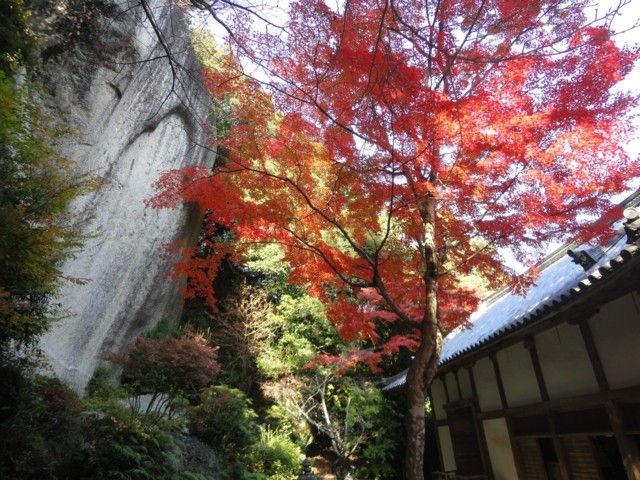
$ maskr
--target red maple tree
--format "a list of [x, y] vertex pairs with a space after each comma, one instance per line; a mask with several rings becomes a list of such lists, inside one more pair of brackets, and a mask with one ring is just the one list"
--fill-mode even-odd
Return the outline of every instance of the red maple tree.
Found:
[[[234, 54], [221, 55], [218, 68], [205, 70], [206, 85], [214, 96], [232, 107], [232, 127], [221, 142], [225, 157], [212, 172], [203, 167], [165, 173], [158, 185], [160, 192], [151, 204], [169, 208], [181, 201], [195, 202], [208, 216], [210, 229], [223, 224], [236, 233], [233, 243], [213, 245], [216, 255], [204, 258], [189, 251], [177, 271], [190, 276], [189, 291], [215, 302], [211, 285], [221, 258], [230, 254], [240, 260], [248, 245], [277, 242], [292, 266], [291, 282], [304, 284], [328, 305], [329, 316], [346, 340], [369, 340], [375, 348], [354, 351], [343, 362], [365, 361], [374, 366], [382, 357], [406, 346], [415, 352], [407, 377], [408, 428], [404, 474], [407, 479], [423, 479], [425, 395], [437, 368], [441, 333], [463, 323], [477, 305], [477, 296], [460, 284], [466, 275], [483, 276], [493, 288], [513, 273], [496, 259], [496, 249], [507, 246], [522, 260], [550, 240], [560, 241], [604, 234], [607, 222], [618, 215], [608, 199], [640, 173], [637, 160], [627, 157], [620, 144], [632, 133], [628, 113], [636, 98], [611, 90], [630, 70], [638, 53], [617, 47], [609, 27], [617, 9], [589, 21], [585, 1], [445, 0], [350, 0], [337, 9], [319, 0], [293, 2], [284, 37], [229, 30]], [[269, 81], [252, 80], [243, 72], [238, 57], [246, 54], [272, 74]], [[394, 324], [407, 333], [379, 343], [378, 323]]]

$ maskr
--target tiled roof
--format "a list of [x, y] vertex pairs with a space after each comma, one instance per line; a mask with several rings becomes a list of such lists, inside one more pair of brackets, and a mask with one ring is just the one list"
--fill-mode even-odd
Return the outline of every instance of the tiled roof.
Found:
[[568, 302], [586, 293], [603, 278], [610, 274], [640, 250], [637, 245], [627, 245], [625, 237], [621, 236], [605, 250], [604, 256], [586, 272], [567, 255], [562, 256], [542, 270], [535, 283], [523, 297], [508, 291], [492, 301], [485, 303], [470, 317], [470, 327], [459, 327], [453, 331], [444, 339], [441, 360], [442, 365], [527, 324], [536, 321], [553, 312]]
[[[543, 267], [535, 283], [523, 297], [507, 290], [495, 295], [481, 304], [479, 308], [470, 318], [469, 325], [460, 327], [450, 332], [444, 340], [440, 363], [441, 366], [519, 329], [528, 324], [542, 319], [573, 300], [578, 298], [597, 286], [599, 281], [609, 276], [633, 257], [640, 256], [640, 247], [636, 244], [626, 244], [626, 237], [622, 235], [604, 249], [604, 253], [592, 267], [586, 272], [567, 255], [568, 247], [558, 251], [543, 263]], [[391, 390], [402, 386], [406, 379], [406, 371], [385, 380], [383, 390]]]

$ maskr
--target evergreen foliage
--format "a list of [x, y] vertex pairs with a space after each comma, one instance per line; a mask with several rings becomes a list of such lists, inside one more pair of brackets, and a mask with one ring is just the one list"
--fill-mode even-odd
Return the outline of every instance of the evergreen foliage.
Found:
[[261, 429], [259, 439], [251, 447], [245, 459], [247, 471], [244, 476], [244, 480], [295, 480], [300, 469], [299, 459], [301, 454], [301, 449], [287, 435], [280, 432], [267, 429]]
[[28, 21], [29, 17], [29, 12], [25, 9], [23, 0], [0, 0], [0, 18], [2, 18], [2, 22], [0, 22], [0, 71], [9, 74], [17, 71], [22, 64], [32, 64], [35, 60], [36, 44], [34, 36], [29, 27]]
[[49, 130], [38, 108], [29, 100], [27, 87], [18, 88], [13, 81], [0, 72], [0, 350], [9, 342], [32, 343], [45, 329], [51, 313], [49, 299], [58, 289], [62, 280], [59, 263], [70, 256], [79, 243], [78, 237], [73, 231], [66, 213], [70, 201], [88, 186], [87, 179], [74, 177], [71, 162], [55, 153], [49, 144], [56, 133]]

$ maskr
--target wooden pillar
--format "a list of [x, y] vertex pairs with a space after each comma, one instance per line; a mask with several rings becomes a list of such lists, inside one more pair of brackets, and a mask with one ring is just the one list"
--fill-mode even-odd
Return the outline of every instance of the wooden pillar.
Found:
[[496, 354], [491, 354], [490, 359], [492, 362], [495, 376], [500, 398], [502, 407], [505, 411], [508, 407], [508, 404], [500, 371], [499, 366], [497, 359]]
[[[515, 464], [517, 476], [521, 479], [524, 478], [524, 472], [517, 446], [513, 433], [513, 427], [511, 418], [509, 414], [505, 412], [505, 419], [506, 424]], [[491, 353], [489, 357], [493, 365], [494, 372], [501, 402], [502, 409], [506, 411], [508, 408], [508, 404], [501, 374], [497, 358], [495, 353]]]
[[435, 404], [433, 398], [431, 385], [428, 390], [428, 397], [431, 403], [432, 409], [432, 414], [434, 419], [433, 426], [435, 429], [435, 436], [436, 444], [435, 446], [437, 451], [440, 469], [444, 472], [444, 462], [442, 453], [442, 449], [440, 443], [440, 436], [438, 428], [438, 420], [435, 414]]
[[458, 374], [458, 370], [457, 368], [454, 372], [455, 379], [457, 388], [458, 396], [459, 400], [462, 400], [463, 398], [461, 390], [461, 388]]
[[[547, 414], [547, 421], [551, 435], [555, 451], [559, 461], [562, 478], [566, 480], [571, 480], [573, 478], [567, 453], [564, 445], [557, 431], [557, 427], [553, 413]], [[550, 399], [548, 391], [541, 367], [535, 341], [533, 337], [527, 337], [524, 342], [524, 346], [528, 349], [539, 390], [540, 396], [542, 401], [547, 401]]]
[[[573, 476], [571, 472], [571, 466], [567, 452], [558, 433], [558, 429], [556, 423], [553, 413], [547, 413], [547, 422], [553, 443], [553, 447], [556, 452], [560, 466], [560, 475], [566, 480], [572, 480]], [[535, 339], [532, 337], [527, 337], [524, 341], [525, 348], [529, 350], [529, 354], [538, 386], [540, 393], [540, 397], [544, 403], [549, 401], [549, 391], [543, 375]]]
[[640, 465], [638, 449], [633, 439], [624, 432], [624, 416], [621, 407], [613, 401], [607, 401], [605, 405], [607, 412], [619, 449], [627, 474], [629, 480], [640, 480]]
[[470, 383], [473, 399], [474, 397], [479, 404], [479, 397], [477, 391], [477, 389], [473, 372], [473, 364], [470, 365], [466, 367], [468, 372]]
[[450, 396], [446, 380], [446, 373], [445, 372], [440, 378], [443, 384], [444, 388], [446, 402], [447, 404], [451, 402], [450, 397]]
[[468, 374], [471, 387], [472, 396], [474, 401], [473, 415], [475, 424], [476, 426], [477, 440], [481, 450], [481, 457], [484, 471], [489, 480], [493, 480], [494, 476], [491, 463], [482, 420], [478, 417], [479, 403], [473, 371], [473, 364], [466, 367]]
[[535, 341], [532, 337], [527, 337], [525, 340], [524, 345], [529, 351], [530, 355], [539, 390], [540, 396], [542, 401], [548, 401], [550, 397], [549, 396], [548, 392], [542, 371], [536, 346]]
[[554, 414], [550, 412], [547, 415], [547, 419], [555, 451], [559, 462], [561, 477], [566, 480], [572, 480], [573, 476], [568, 456], [564, 444], [559, 436], [555, 419]]
[[[605, 403], [605, 407], [613, 433], [615, 437], [627, 474], [629, 480], [640, 480], [640, 454], [633, 438], [626, 434], [625, 429], [625, 424], [623, 411], [618, 404], [610, 400]], [[579, 324], [580, 331], [587, 350], [592, 368], [601, 392], [605, 392], [610, 390], [607, 378], [587, 319], [583, 319]]]
[[600, 391], [604, 392], [609, 390], [609, 386], [599, 354], [596, 347], [590, 327], [586, 319], [578, 323], [584, 343], [590, 360], [591, 365], [599, 387]]

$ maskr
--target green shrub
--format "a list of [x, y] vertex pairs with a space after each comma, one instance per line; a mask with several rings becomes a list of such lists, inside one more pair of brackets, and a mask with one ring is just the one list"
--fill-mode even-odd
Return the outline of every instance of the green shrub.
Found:
[[155, 327], [146, 333], [145, 337], [155, 340], [163, 340], [170, 337], [177, 338], [175, 339], [182, 337], [185, 332], [183, 330], [180, 326], [177, 326], [167, 318], [162, 318]]
[[104, 365], [99, 367], [94, 373], [88, 385], [87, 391], [88, 395], [84, 401], [85, 409], [92, 410], [104, 411], [118, 404], [128, 396], [128, 392], [121, 386], [118, 374], [114, 368], [109, 366]]
[[154, 460], [161, 459], [163, 464], [167, 463], [172, 467], [178, 464], [178, 459], [171, 454], [163, 455], [165, 450], [171, 450], [172, 442], [170, 434], [146, 423], [133, 412], [122, 406], [114, 408], [102, 415], [97, 414], [92, 423], [89, 433], [90, 445], [87, 451], [87, 455], [90, 460], [92, 473], [98, 478], [107, 478], [118, 475], [124, 478], [144, 478], [146, 472], [154, 469]]
[[379, 389], [370, 385], [364, 385], [351, 391], [353, 398], [351, 407], [361, 419], [363, 425], [367, 432], [366, 438], [362, 446], [359, 450], [359, 460], [356, 466], [356, 478], [370, 480], [395, 479], [397, 474], [393, 466], [393, 461], [398, 455], [398, 450], [401, 444], [402, 426], [402, 419], [401, 412], [391, 400], [385, 397]]
[[313, 434], [309, 425], [300, 415], [296, 415], [281, 405], [276, 403], [268, 408], [266, 412], [265, 419], [268, 426], [272, 429], [286, 435], [294, 441], [297, 445], [303, 449], [309, 445], [313, 439]]
[[0, 69], [6, 73], [15, 72], [23, 63], [32, 63], [35, 61], [36, 47], [35, 37], [29, 26], [29, 13], [22, 0], [0, 0], [0, 18], [2, 18], [2, 26], [0, 29]]
[[208, 478], [197, 472], [186, 471], [183, 459], [183, 445], [177, 435], [177, 423], [158, 421], [158, 418], [151, 422], [147, 417], [140, 416], [127, 407], [122, 406], [109, 410], [103, 415], [95, 415], [89, 427], [85, 451], [84, 470], [78, 469], [75, 478], [100, 480], [115, 479], [140, 480], [203, 480]]
[[256, 424], [257, 415], [251, 407], [251, 402], [241, 390], [220, 386], [214, 386], [201, 391], [199, 405], [189, 409], [188, 413], [192, 432], [203, 441], [216, 449], [231, 452], [241, 452], [254, 442], [258, 432]]
[[298, 371], [306, 364], [319, 354], [314, 345], [307, 339], [290, 332], [285, 332], [274, 346], [267, 349], [258, 356], [256, 363], [262, 375], [268, 378], [275, 378]]
[[257, 415], [251, 407], [251, 402], [244, 393], [239, 390], [223, 386], [214, 386], [203, 390], [200, 395], [200, 404], [187, 410], [189, 419], [190, 431], [197, 437], [211, 447], [222, 456], [226, 470], [223, 474], [224, 478], [233, 479], [240, 478], [244, 469], [241, 458], [258, 437]]
[[247, 472], [245, 474], [245, 480], [296, 480], [300, 471], [300, 466], [301, 450], [286, 434], [268, 429], [261, 429], [259, 439], [250, 448], [248, 453], [245, 458]]
[[49, 299], [58, 289], [62, 281], [59, 263], [70, 257], [79, 243], [66, 212], [70, 202], [78, 194], [88, 188], [87, 179], [73, 177], [71, 161], [57, 155], [47, 143], [55, 135], [37, 107], [29, 100], [28, 87], [19, 88], [0, 71], [0, 350], [13, 341], [19, 345], [33, 343], [46, 328], [51, 311]]
[[71, 474], [81, 459], [81, 450], [84, 443], [84, 425], [81, 414], [82, 406], [76, 394], [58, 380], [39, 376], [26, 376], [22, 370], [5, 365], [0, 370], [3, 383], [11, 378], [13, 386], [11, 392], [3, 392], [0, 408], [0, 478], [11, 480], [21, 480], [57, 478], [71, 478]]
[[99, 480], [116, 478], [131, 479], [201, 480], [207, 478], [196, 472], [189, 472], [185, 467], [186, 459], [180, 433], [184, 426], [184, 420], [167, 418], [160, 415], [142, 415], [125, 401], [130, 393], [119, 384], [116, 372], [113, 368], [102, 366], [95, 373], [89, 384], [88, 396], [84, 401], [87, 419], [83, 465], [74, 473], [77, 478], [94, 478]]

